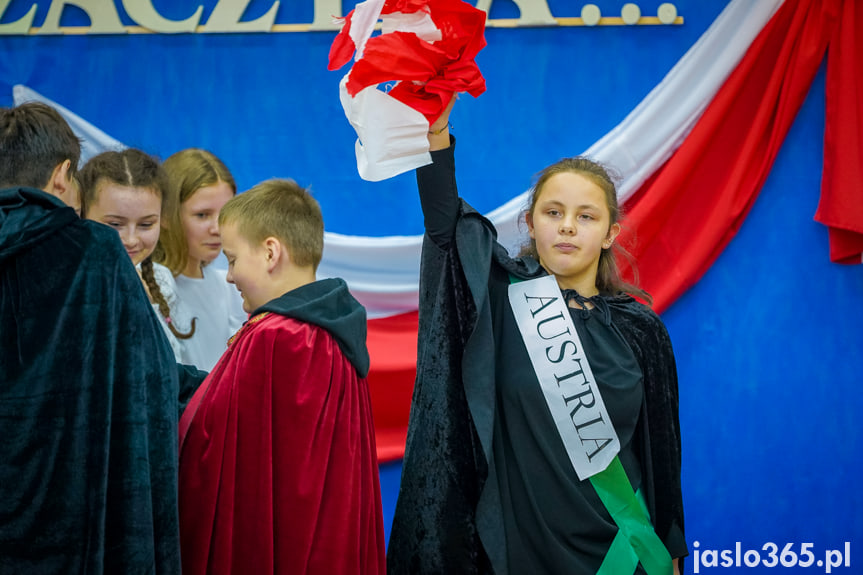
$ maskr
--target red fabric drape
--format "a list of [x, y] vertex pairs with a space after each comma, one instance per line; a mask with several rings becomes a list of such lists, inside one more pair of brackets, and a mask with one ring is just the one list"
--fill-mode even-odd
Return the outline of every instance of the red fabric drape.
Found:
[[829, 227], [831, 261], [839, 263], [859, 264], [863, 258], [863, 4], [854, 0], [845, 0], [842, 5], [842, 13], [829, 47], [826, 83], [826, 112], [823, 173], [820, 202], [814, 219]]
[[378, 319], [370, 320], [367, 340], [371, 363], [371, 368], [368, 379], [376, 432], [377, 455], [380, 463], [403, 458], [411, 399], [416, 372], [416, 361], [418, 318], [417, 311], [404, 314]]
[[654, 308], [660, 313], [702, 276], [739, 229], [766, 179], [774, 160], [819, 67], [836, 22], [840, 0], [787, 0], [760, 34], [679, 149], [648, 184], [626, 205], [629, 223], [621, 239], [637, 262], [641, 285], [654, 296]]

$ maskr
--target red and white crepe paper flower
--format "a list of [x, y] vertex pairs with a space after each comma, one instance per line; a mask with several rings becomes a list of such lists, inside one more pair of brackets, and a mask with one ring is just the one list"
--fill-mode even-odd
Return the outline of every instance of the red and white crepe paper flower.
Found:
[[[329, 70], [339, 69], [354, 57], [354, 64], [340, 83], [340, 98], [347, 117], [357, 133], [356, 154], [360, 177], [372, 181], [383, 180], [431, 162], [427, 138], [428, 127], [438, 118], [454, 93], [467, 92], [475, 97], [485, 91], [485, 81], [474, 60], [479, 51], [485, 46], [484, 31], [486, 14], [460, 0], [367, 0], [360, 3], [345, 17], [342, 29], [332, 44], [329, 57]], [[383, 32], [372, 39], [372, 33], [380, 18]], [[385, 92], [377, 87], [384, 82], [392, 86]]]

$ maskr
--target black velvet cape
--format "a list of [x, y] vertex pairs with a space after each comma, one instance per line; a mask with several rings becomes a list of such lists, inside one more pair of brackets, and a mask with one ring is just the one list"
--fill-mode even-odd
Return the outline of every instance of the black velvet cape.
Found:
[[[496, 485], [485, 485], [491, 456], [496, 396], [494, 376], [495, 346], [488, 292], [490, 266], [499, 266], [523, 280], [547, 274], [533, 258], [511, 258], [497, 241], [495, 227], [485, 218], [462, 201], [454, 238], [448, 249], [442, 249], [427, 235], [424, 239], [421, 264], [417, 377], [413, 396], [400, 489], [388, 547], [388, 573], [393, 574], [431, 574], [506, 573], [506, 542]], [[628, 296], [608, 297], [612, 319], [632, 349], [642, 370], [645, 398], [641, 418], [642, 485], [655, 529], [674, 557], [686, 556], [680, 475], [681, 457], [676, 366], [670, 340], [662, 322], [653, 311]], [[424, 177], [423, 171], [431, 168], [420, 168], [417, 179]]]
[[[131, 574], [180, 573], [177, 486], [178, 371], [171, 348], [154, 314], [140, 280], [115, 231], [99, 223], [79, 219], [73, 210], [43, 191], [25, 188], [0, 190], [0, 570], [0, 574]], [[186, 375], [201, 375], [190, 369]]]

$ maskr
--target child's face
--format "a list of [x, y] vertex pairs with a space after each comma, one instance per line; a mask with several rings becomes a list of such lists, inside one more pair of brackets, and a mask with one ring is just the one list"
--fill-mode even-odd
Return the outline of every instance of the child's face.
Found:
[[211, 262], [218, 256], [222, 246], [219, 233], [218, 216], [221, 209], [234, 195], [233, 191], [229, 185], [223, 182], [203, 187], [194, 192], [181, 206], [180, 216], [187, 243], [190, 263], [198, 267], [202, 264]]
[[123, 186], [111, 183], [107, 183], [100, 186], [95, 204], [87, 207], [87, 219], [97, 221], [108, 225], [118, 231], [122, 242], [132, 262], [136, 265], [151, 255], [159, 238], [160, 227], [161, 198], [152, 190], [145, 188]]
[[272, 295], [272, 281], [269, 275], [269, 267], [268, 253], [263, 245], [254, 245], [239, 234], [234, 224], [228, 223], [221, 228], [222, 247], [228, 262], [227, 281], [236, 287], [242, 295], [244, 312], [250, 313], [280, 294]]
[[564, 171], [549, 178], [541, 190], [532, 214], [528, 214], [527, 221], [530, 235], [535, 241], [541, 264], [549, 273], [555, 275], [561, 287], [583, 290], [595, 287], [599, 259], [603, 246], [618, 233], [619, 225], [610, 225], [610, 215], [603, 190], [589, 179], [579, 174]]

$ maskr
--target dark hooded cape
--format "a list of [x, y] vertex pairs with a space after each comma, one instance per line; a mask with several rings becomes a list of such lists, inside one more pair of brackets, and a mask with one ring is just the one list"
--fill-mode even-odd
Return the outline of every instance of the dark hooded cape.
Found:
[[[506, 541], [496, 486], [486, 483], [491, 459], [496, 396], [494, 370], [496, 348], [487, 289], [494, 265], [521, 279], [532, 279], [546, 273], [533, 258], [511, 258], [497, 240], [493, 224], [461, 201], [453, 241], [443, 250], [427, 234], [423, 243], [420, 286], [418, 364], [399, 495], [388, 548], [388, 571], [392, 574], [506, 573]], [[645, 399], [641, 416], [642, 485], [655, 529], [674, 557], [686, 556], [680, 476], [681, 457], [676, 366], [668, 333], [656, 313], [628, 296], [607, 297], [613, 320], [634, 353], [642, 370]], [[434, 164], [417, 170], [420, 189], [455, 185], [452, 149], [433, 153]]]
[[149, 303], [140, 280], [115, 231], [101, 224], [79, 219], [73, 210], [39, 189], [0, 189], [0, 438], [0, 573], [33, 574], [180, 573], [177, 501], [177, 446], [176, 439], [178, 380], [173, 354]]
[[326, 279], [297, 288], [255, 310], [189, 404], [180, 421], [180, 512], [184, 575], [228, 573], [384, 574], [385, 570], [384, 531], [373, 422], [367, 380], [369, 358], [366, 346], [366, 313], [360, 304], [351, 296], [343, 279]]

